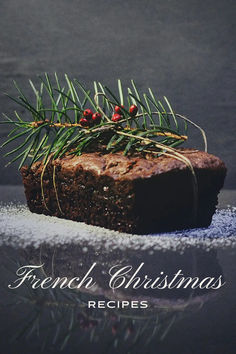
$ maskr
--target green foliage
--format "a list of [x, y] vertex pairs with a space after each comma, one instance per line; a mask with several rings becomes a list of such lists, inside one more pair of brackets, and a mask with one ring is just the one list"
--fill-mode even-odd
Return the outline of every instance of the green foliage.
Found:
[[[14, 111], [14, 117], [10, 117], [4, 114], [5, 120], [0, 123], [12, 125], [7, 141], [1, 146], [3, 147], [14, 141], [19, 139], [19, 145], [4, 155], [14, 157], [8, 164], [19, 160], [19, 168], [28, 160], [30, 166], [35, 162], [40, 159], [46, 163], [49, 157], [54, 159], [60, 158], [67, 153], [79, 155], [89, 147], [104, 144], [106, 151], [111, 152], [121, 150], [126, 154], [136, 151], [154, 150], [160, 152], [164, 151], [166, 146], [173, 148], [183, 143], [186, 139], [187, 126], [185, 117], [176, 114], [165, 96], [163, 102], [156, 99], [151, 89], [147, 93], [141, 94], [133, 80], [131, 82], [131, 87], [124, 91], [121, 81], [118, 79], [118, 97], [106, 86], [98, 82], [94, 82], [94, 91], [88, 90], [76, 79], [71, 79], [66, 75], [62, 86], [56, 72], [53, 78], [47, 74], [39, 78], [40, 82], [38, 88], [33, 82], [29, 80], [35, 99], [34, 104], [29, 100], [15, 82], [14, 83], [19, 97], [9, 97], [26, 111], [24, 118], [18, 112]], [[90, 108], [102, 114], [102, 120], [98, 125], [86, 128], [81, 126], [79, 122], [85, 108]], [[122, 109], [123, 119], [116, 123], [111, 120], [114, 111], [114, 105], [124, 105]], [[130, 104], [136, 104], [139, 110], [135, 117], [130, 117], [129, 108]], [[179, 125], [179, 118], [184, 119], [185, 124]]]

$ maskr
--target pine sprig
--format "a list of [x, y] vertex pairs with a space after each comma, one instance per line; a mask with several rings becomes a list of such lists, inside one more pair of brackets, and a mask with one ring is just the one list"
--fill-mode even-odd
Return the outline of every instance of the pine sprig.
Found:
[[[187, 118], [174, 112], [173, 108], [165, 96], [162, 102], [155, 97], [151, 89], [146, 93], [141, 94], [133, 80], [131, 82], [131, 87], [124, 91], [121, 80], [118, 80], [118, 96], [107, 87], [99, 82], [94, 82], [94, 91], [88, 90], [76, 79], [72, 80], [66, 74], [63, 86], [56, 73], [53, 78], [46, 73], [43, 77], [39, 77], [40, 83], [38, 88], [30, 79], [29, 83], [35, 97], [34, 104], [30, 101], [14, 81], [18, 94], [17, 98], [9, 96], [12, 100], [22, 107], [29, 113], [29, 117], [22, 117], [16, 110], [11, 118], [4, 114], [5, 120], [0, 122], [2, 124], [8, 124], [12, 126], [7, 140], [3, 143], [2, 147], [19, 140], [19, 145], [4, 155], [14, 157], [8, 164], [18, 161], [20, 169], [27, 160], [29, 166], [40, 159], [46, 164], [50, 156], [54, 159], [63, 157], [67, 153], [77, 155], [82, 154], [86, 149], [97, 146], [98, 150], [102, 146], [105, 151], [109, 152], [122, 151], [126, 154], [136, 151], [146, 151], [153, 152], [156, 156], [167, 151], [175, 153], [175, 147], [180, 145], [186, 141], [187, 122], [200, 129], [206, 146], [206, 139], [204, 131], [198, 126]], [[101, 114], [101, 120], [92, 126], [84, 127], [80, 122], [83, 112], [88, 107]], [[112, 119], [115, 106], [120, 107], [121, 119], [115, 123]], [[139, 110], [135, 116], [130, 115], [129, 108], [131, 104], [136, 104]], [[180, 124], [180, 120], [184, 120], [184, 124]]]

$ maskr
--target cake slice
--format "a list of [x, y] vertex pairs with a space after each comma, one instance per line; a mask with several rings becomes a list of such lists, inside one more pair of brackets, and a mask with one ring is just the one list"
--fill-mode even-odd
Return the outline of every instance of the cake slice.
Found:
[[[85, 152], [81, 156], [71, 155], [66, 155], [60, 159], [50, 160], [45, 168], [42, 162], [38, 161], [29, 168], [25, 166], [21, 168], [26, 197], [29, 209], [33, 212], [46, 214], [86, 223], [124, 232], [141, 234], [197, 227], [207, 227], [211, 222], [217, 203], [217, 196], [223, 185], [226, 173], [226, 168], [223, 162], [217, 157], [202, 151], [187, 149], [180, 150], [190, 161], [196, 174], [198, 191], [196, 196], [193, 191], [193, 181], [191, 172], [185, 163], [172, 157], [163, 155], [157, 158], [152, 154], [145, 154], [137, 153], [125, 157], [122, 152], [104, 154], [103, 152]], [[196, 215], [193, 215], [194, 202], [197, 206]]]

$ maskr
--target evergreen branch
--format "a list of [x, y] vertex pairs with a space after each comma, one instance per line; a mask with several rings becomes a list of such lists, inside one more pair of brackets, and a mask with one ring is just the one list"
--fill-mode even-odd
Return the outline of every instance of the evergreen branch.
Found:
[[124, 105], [124, 97], [123, 93], [122, 84], [120, 79], [118, 79], [118, 87], [120, 99], [120, 104], [123, 105]]
[[97, 110], [97, 106], [96, 105], [90, 96], [90, 94], [88, 92], [77, 79], [74, 79], [74, 80], [77, 85], [81, 90], [87, 98], [90, 103], [95, 110]]
[[150, 98], [147, 94], [147, 98], [154, 107], [159, 113], [159, 123], [161, 126], [166, 124], [168, 127], [169, 123], [169, 122], [163, 114], [164, 113], [164, 109], [161, 109], [159, 105], [159, 103], [156, 99], [150, 87], [149, 89], [149, 93], [151, 97]]
[[176, 115], [175, 115], [171, 105], [166, 97], [164, 95], [164, 98], [167, 104], [171, 114], [175, 123], [177, 131], [179, 131], [179, 128], [178, 123], [176, 117]]
[[[118, 95], [100, 82], [94, 82], [93, 92], [87, 89], [76, 79], [72, 80], [65, 74], [65, 83], [61, 84], [56, 72], [53, 79], [46, 73], [44, 77], [40, 77], [40, 84], [38, 88], [30, 79], [29, 83], [37, 103], [32, 104], [16, 83], [14, 84], [19, 95], [18, 98], [10, 97], [16, 103], [21, 106], [32, 115], [33, 121], [23, 120], [15, 110], [15, 120], [4, 114], [5, 120], [0, 124], [8, 124], [13, 127], [9, 133], [8, 138], [2, 145], [3, 147], [19, 139], [19, 144], [4, 156], [16, 155], [10, 163], [20, 160], [20, 168], [29, 157], [29, 166], [40, 159], [46, 164], [50, 156], [54, 159], [62, 157], [66, 154], [80, 155], [86, 148], [100, 149], [101, 147], [108, 152], [122, 151], [126, 154], [136, 151], [143, 152], [148, 151], [156, 156], [167, 152], [173, 156], [181, 158], [175, 148], [187, 140], [186, 131], [188, 123], [199, 129], [202, 134], [206, 151], [207, 145], [206, 136], [204, 130], [189, 119], [175, 112], [165, 96], [164, 101], [168, 108], [167, 110], [161, 101], [156, 98], [149, 87], [148, 93], [140, 93], [134, 81], [131, 81], [133, 91], [129, 88], [124, 92], [121, 80], [118, 80]], [[101, 118], [99, 121], [87, 120], [84, 111], [90, 111], [85, 105], [89, 104]], [[140, 111], [133, 115], [129, 110], [131, 104], [135, 104]], [[119, 109], [120, 118], [114, 122], [113, 117], [115, 110]], [[102, 105], [98, 104], [100, 96], [102, 100]], [[184, 124], [179, 124], [179, 120], [183, 120]], [[183, 158], [184, 162], [188, 164], [187, 160]], [[154, 117], [159, 116], [159, 121]]]
[[[82, 106], [82, 105], [79, 98], [75, 88], [72, 81], [67, 77], [69, 76], [65, 74], [65, 77], [69, 88], [71, 93], [72, 98], [74, 102], [77, 101], [80, 107]], [[74, 105], [75, 110], [74, 111], [75, 115], [75, 119], [74, 120], [76, 124], [78, 121], [78, 110], [76, 110], [77, 105], [75, 104], [77, 103], [74, 103]]]
[[[108, 100], [105, 99], [106, 96], [104, 87], [103, 86], [99, 81], [98, 83], [101, 93], [103, 93], [104, 97], [103, 95], [103, 110], [104, 112], [109, 114], [110, 113], [112, 112], [112, 105], [110, 105]], [[106, 104], [106, 108], [105, 106]]]
[[147, 114], [148, 112], [145, 106], [144, 105], [141, 101], [140, 95], [137, 88], [135, 83], [134, 80], [131, 80], [132, 85], [136, 96], [135, 99], [140, 105], [141, 110], [144, 118], [143, 120], [143, 124], [144, 128], [147, 128], [147, 124], [146, 115], [144, 115], [144, 110]]

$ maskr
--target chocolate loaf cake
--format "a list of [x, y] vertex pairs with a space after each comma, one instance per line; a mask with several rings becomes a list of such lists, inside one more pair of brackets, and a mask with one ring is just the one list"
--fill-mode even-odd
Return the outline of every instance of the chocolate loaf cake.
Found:
[[[194, 169], [197, 179], [198, 191], [196, 197], [193, 192], [192, 174], [186, 164], [172, 157], [162, 155], [156, 159], [152, 154], [137, 154], [125, 157], [121, 152], [105, 154], [101, 152], [91, 152], [84, 153], [80, 156], [70, 155], [49, 162], [45, 169], [42, 162], [38, 161], [29, 169], [25, 166], [21, 168], [26, 197], [29, 208], [32, 212], [45, 214], [83, 222], [124, 232], [140, 234], [197, 227], [205, 227], [209, 225], [216, 208], [218, 191], [222, 188], [227, 169], [224, 164], [219, 158], [207, 153], [195, 150], [185, 149], [184, 154], [190, 161]], [[195, 218], [193, 218], [193, 203], [197, 197], [197, 208]]]

